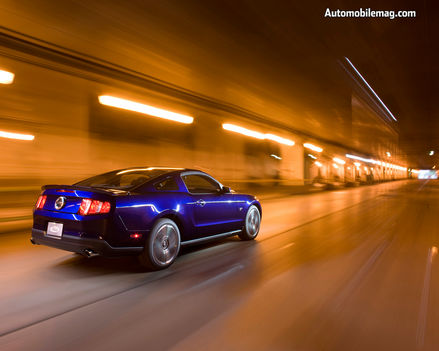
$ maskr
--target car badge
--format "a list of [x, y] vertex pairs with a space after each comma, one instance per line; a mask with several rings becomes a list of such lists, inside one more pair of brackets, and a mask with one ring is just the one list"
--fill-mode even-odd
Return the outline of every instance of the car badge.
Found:
[[63, 208], [65, 204], [66, 200], [67, 199], [63, 196], [61, 196], [57, 198], [55, 202], [55, 209], [59, 210]]

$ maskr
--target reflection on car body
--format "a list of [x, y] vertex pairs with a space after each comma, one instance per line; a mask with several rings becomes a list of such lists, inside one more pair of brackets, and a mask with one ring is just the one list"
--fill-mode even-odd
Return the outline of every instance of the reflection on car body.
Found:
[[140, 263], [151, 269], [166, 268], [174, 262], [182, 246], [235, 235], [244, 240], [252, 240], [258, 235], [262, 213], [260, 203], [254, 196], [236, 193], [207, 174], [197, 170], [156, 167], [140, 167], [113, 171], [84, 180], [73, 185], [45, 185], [35, 207], [31, 241], [35, 244], [41, 244], [82, 254], [88, 256], [100, 255], [105, 256], [138, 255]]

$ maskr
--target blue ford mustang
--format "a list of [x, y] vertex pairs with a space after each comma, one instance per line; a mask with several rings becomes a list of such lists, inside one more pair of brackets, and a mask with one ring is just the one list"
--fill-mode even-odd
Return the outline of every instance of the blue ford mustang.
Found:
[[155, 167], [140, 167], [113, 171], [81, 181], [71, 186], [65, 185], [45, 185], [35, 207], [31, 243], [41, 244], [90, 256], [100, 255], [105, 256], [138, 255], [140, 263], [150, 269], [162, 269], [172, 264], [177, 256], [181, 246], [193, 244], [229, 236], [237, 235], [243, 240], [253, 240], [259, 232], [261, 217], [261, 205], [254, 196], [235, 193], [207, 174], [198, 170]]

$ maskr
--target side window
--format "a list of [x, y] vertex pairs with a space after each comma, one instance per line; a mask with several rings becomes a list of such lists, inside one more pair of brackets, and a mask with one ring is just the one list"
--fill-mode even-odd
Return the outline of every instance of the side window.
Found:
[[141, 184], [147, 181], [149, 177], [142, 176], [138, 174], [122, 174], [124, 175], [120, 176], [119, 185], [117, 185], [121, 187], [132, 186], [136, 186]]
[[186, 175], [182, 177], [183, 180], [189, 192], [194, 194], [201, 193], [217, 193], [220, 189], [219, 184], [207, 176], [199, 175], [191, 174], [193, 175]]
[[154, 185], [155, 189], [157, 190], [170, 191], [175, 190], [179, 190], [178, 184], [176, 182], [174, 178], [168, 178], [164, 180], [155, 184]]

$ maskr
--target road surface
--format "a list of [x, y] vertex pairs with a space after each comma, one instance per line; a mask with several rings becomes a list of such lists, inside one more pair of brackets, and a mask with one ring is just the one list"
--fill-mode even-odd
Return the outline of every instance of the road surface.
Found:
[[28, 231], [0, 235], [0, 350], [221, 350], [439, 350], [439, 181], [412, 181], [395, 182], [336, 191], [276, 198], [263, 201], [262, 229], [256, 241], [243, 243], [234, 237], [217, 243], [185, 249], [172, 267], [161, 272], [143, 272], [132, 258], [104, 259], [99, 257], [90, 259], [42, 246], [31, 246]]

